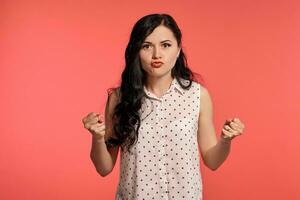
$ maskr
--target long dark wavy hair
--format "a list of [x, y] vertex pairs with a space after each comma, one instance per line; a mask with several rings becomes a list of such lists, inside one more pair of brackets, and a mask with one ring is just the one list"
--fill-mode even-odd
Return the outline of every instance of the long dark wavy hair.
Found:
[[[178, 46], [182, 46], [181, 43], [182, 36], [181, 31], [173, 18], [167, 14], [151, 14], [143, 17], [137, 21], [132, 30], [128, 44], [125, 53], [125, 57], [126, 65], [121, 77], [122, 78], [119, 90], [119, 103], [116, 105], [113, 116], [114, 126], [114, 131], [117, 138], [115, 139], [111, 139], [111, 143], [121, 146], [122, 150], [126, 149], [130, 151], [130, 147], [137, 142], [141, 123], [141, 119], [139, 113], [142, 103], [142, 99], [145, 97], [144, 86], [146, 82], [146, 72], [142, 69], [139, 57], [139, 52], [146, 37], [151, 34], [156, 27], [160, 25], [164, 25], [172, 31], [177, 41]], [[180, 85], [184, 89], [189, 89], [193, 80], [197, 81], [193, 72], [188, 67], [186, 57], [181, 47], [181, 51], [171, 72], [172, 77], [177, 79]], [[184, 85], [179, 79], [189, 80], [189, 85]]]

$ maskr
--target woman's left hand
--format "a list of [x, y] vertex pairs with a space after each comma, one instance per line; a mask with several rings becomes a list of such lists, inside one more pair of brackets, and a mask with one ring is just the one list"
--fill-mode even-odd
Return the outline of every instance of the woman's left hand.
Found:
[[241, 135], [243, 133], [245, 126], [238, 118], [234, 118], [232, 119], [228, 119], [224, 124], [222, 129], [221, 138], [226, 141], [230, 141], [237, 136]]

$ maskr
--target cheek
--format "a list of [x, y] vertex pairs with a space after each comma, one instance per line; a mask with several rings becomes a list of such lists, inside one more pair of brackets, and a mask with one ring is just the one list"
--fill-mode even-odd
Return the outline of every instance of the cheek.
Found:
[[177, 59], [177, 53], [175, 52], [176, 53], [172, 53], [169, 57], [168, 62], [171, 66], [172, 68], [175, 64]]
[[143, 68], [147, 66], [149, 62], [150, 64], [151, 61], [151, 57], [149, 60], [149, 56], [146, 54], [139, 53], [141, 54], [139, 54], [140, 62]]

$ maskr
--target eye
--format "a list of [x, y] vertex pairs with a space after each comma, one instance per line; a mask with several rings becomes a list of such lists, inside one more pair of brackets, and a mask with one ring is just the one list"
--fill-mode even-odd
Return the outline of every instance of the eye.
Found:
[[150, 47], [150, 45], [149, 44], [146, 44], [142, 45], [142, 48], [145, 49], [149, 49]]
[[165, 43], [164, 42], [163, 47], [170, 47], [172, 45], [168, 43]]

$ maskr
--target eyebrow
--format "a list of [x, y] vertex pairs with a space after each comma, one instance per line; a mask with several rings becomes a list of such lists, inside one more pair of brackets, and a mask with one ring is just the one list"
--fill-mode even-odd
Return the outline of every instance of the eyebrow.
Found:
[[[169, 42], [167, 41], [171, 42], [173, 41], [168, 40], [164, 40], [159, 43]], [[146, 43], [153, 44], [151, 42], [147, 41], [143, 42]]]

